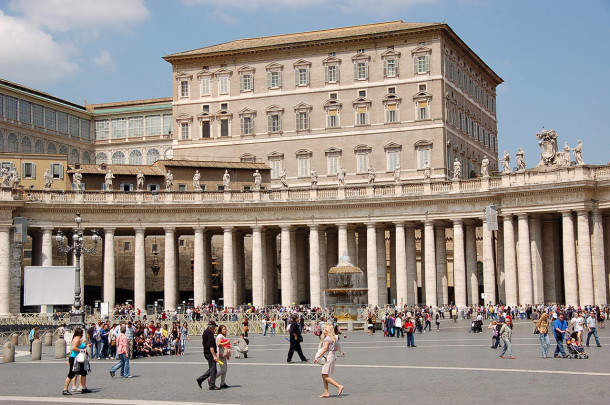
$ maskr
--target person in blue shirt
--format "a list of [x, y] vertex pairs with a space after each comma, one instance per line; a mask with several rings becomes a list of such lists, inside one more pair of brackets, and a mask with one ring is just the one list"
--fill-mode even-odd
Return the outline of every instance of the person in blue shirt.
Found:
[[564, 319], [564, 315], [562, 313], [558, 315], [558, 319], [553, 322], [553, 327], [555, 334], [556, 344], [556, 348], [554, 353], [554, 357], [557, 358], [560, 352], [564, 358], [568, 357], [565, 351], [563, 344], [564, 337], [564, 333], [569, 333], [568, 324]]

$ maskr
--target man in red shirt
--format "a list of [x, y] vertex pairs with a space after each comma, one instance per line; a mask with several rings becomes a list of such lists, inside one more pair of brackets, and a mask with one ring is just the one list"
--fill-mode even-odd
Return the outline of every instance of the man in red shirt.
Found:
[[406, 332], [407, 336], [407, 347], [416, 347], [414, 343], [414, 325], [410, 316], [407, 316], [407, 317], [404, 324], [404, 328]]

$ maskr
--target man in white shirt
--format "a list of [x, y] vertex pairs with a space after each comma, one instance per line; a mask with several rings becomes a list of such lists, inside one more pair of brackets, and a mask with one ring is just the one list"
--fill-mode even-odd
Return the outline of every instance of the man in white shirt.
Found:
[[404, 337], [402, 325], [402, 320], [399, 314], [396, 317], [394, 324], [394, 328], [395, 332], [397, 338]]

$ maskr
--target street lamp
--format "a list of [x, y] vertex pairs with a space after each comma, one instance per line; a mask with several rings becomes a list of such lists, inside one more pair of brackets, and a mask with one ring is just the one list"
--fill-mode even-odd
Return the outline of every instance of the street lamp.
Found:
[[95, 253], [100, 237], [97, 230], [92, 229], [92, 239], [95, 245], [91, 248], [86, 248], [84, 245], [83, 231], [81, 228], [82, 219], [80, 213], [76, 213], [75, 222], [77, 227], [72, 237], [72, 247], [66, 242], [65, 238], [60, 229], [55, 237], [58, 244], [58, 250], [63, 253], [69, 254], [70, 252], [74, 253], [76, 261], [75, 288], [74, 308], [70, 313], [70, 327], [73, 328], [79, 327], [84, 328], [85, 324], [85, 314], [81, 307], [80, 262], [80, 257], [85, 253]]

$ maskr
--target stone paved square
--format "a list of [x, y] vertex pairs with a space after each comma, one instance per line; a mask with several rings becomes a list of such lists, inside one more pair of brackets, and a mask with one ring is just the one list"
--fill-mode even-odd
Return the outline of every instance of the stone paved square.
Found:
[[[132, 360], [131, 365], [133, 380], [111, 379], [108, 371], [115, 361], [95, 359], [87, 384], [93, 393], [61, 397], [61, 389], [67, 370], [66, 361], [53, 359], [54, 347], [43, 347], [43, 361], [31, 362], [28, 355], [17, 357], [16, 363], [0, 365], [0, 402], [9, 404], [44, 403], [153, 404], [157, 401], [181, 404], [199, 403], [242, 404], [320, 403], [333, 402], [356, 404], [386, 403], [453, 404], [487, 404], [496, 400], [511, 404], [554, 403], [571, 404], [591, 400], [601, 404], [610, 398], [609, 339], [607, 329], [599, 329], [602, 348], [585, 348], [590, 355], [589, 359], [542, 359], [538, 337], [532, 334], [531, 324], [526, 321], [516, 321], [513, 337], [515, 360], [499, 359], [499, 351], [490, 349], [491, 333], [485, 329], [483, 334], [470, 334], [468, 321], [452, 322], [444, 319], [439, 332], [416, 333], [415, 340], [417, 347], [406, 349], [406, 339], [384, 338], [380, 331], [369, 337], [363, 332], [348, 332], [348, 338], [340, 341], [347, 355], [338, 359], [334, 378], [345, 387], [344, 394], [337, 399], [335, 387], [330, 387], [331, 398], [324, 400], [317, 398], [322, 393], [321, 368], [313, 364], [286, 364], [288, 345], [284, 334], [273, 337], [251, 336], [249, 358], [230, 359], [227, 381], [231, 388], [220, 391], [200, 390], [194, 379], [204, 371], [200, 337], [191, 338], [185, 356], [168, 356]], [[303, 351], [308, 358], [313, 359], [319, 338], [310, 333], [304, 336]], [[18, 352], [27, 352], [28, 347], [18, 346]], [[551, 337], [551, 354], [555, 346]]]

